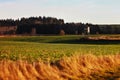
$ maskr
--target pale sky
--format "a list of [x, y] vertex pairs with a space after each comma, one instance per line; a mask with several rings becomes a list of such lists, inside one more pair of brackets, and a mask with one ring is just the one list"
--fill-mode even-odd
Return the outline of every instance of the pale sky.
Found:
[[67, 22], [81, 22], [86, 23], [101, 24], [120, 24], [120, 0], [0, 0], [0, 19], [5, 19], [9, 18], [16, 19], [23, 17], [39, 16], [54, 17], [58, 18], [66, 20], [64, 21]]

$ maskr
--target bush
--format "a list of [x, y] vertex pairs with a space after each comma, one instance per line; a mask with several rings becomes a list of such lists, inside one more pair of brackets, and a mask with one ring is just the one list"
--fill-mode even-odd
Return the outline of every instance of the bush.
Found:
[[65, 35], [65, 34], [64, 30], [60, 30], [60, 34], [59, 32], [60, 35]]

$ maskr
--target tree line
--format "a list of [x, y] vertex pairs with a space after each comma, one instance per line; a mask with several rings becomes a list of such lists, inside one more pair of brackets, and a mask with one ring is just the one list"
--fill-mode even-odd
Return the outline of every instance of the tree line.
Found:
[[44, 17], [38, 16], [40, 17], [35, 17], [23, 18], [15, 20], [13, 19], [5, 19], [0, 20], [0, 27], [9, 26], [17, 26], [16, 33], [17, 34], [62, 34], [60, 33], [69, 34], [87, 34], [87, 27], [90, 27], [90, 34], [120, 34], [120, 25], [97, 25], [88, 23], [84, 24], [86, 23], [65, 23], [63, 19], [59, 19], [51, 17]]

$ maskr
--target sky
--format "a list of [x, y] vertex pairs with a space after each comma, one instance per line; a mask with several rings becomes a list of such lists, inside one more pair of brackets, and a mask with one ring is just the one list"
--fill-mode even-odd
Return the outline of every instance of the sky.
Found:
[[85, 23], [102, 24], [120, 24], [120, 0], [0, 0], [0, 19], [5, 19], [9, 18], [16, 19], [23, 17], [43, 16], [50, 17], [55, 17], [59, 19], [64, 19], [65, 22], [81, 22]]

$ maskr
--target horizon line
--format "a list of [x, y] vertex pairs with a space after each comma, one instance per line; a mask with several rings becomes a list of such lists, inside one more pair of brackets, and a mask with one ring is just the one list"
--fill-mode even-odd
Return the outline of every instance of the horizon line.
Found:
[[53, 18], [60, 19], [64, 20], [64, 23], [83, 23], [88, 24], [86, 23], [97, 25], [120, 25], [120, 23], [99, 23], [101, 22], [97, 23], [89, 22], [75, 21], [65, 21], [65, 19], [61, 18], [59, 18], [51, 16], [29, 16], [31, 17], [27, 17], [15, 18], [0, 18], [0, 20], [5, 20], [10, 19], [15, 20], [19, 20], [23, 18], [38, 17], [43, 17], [41, 18], [45, 17], [48, 18], [49, 17]]

